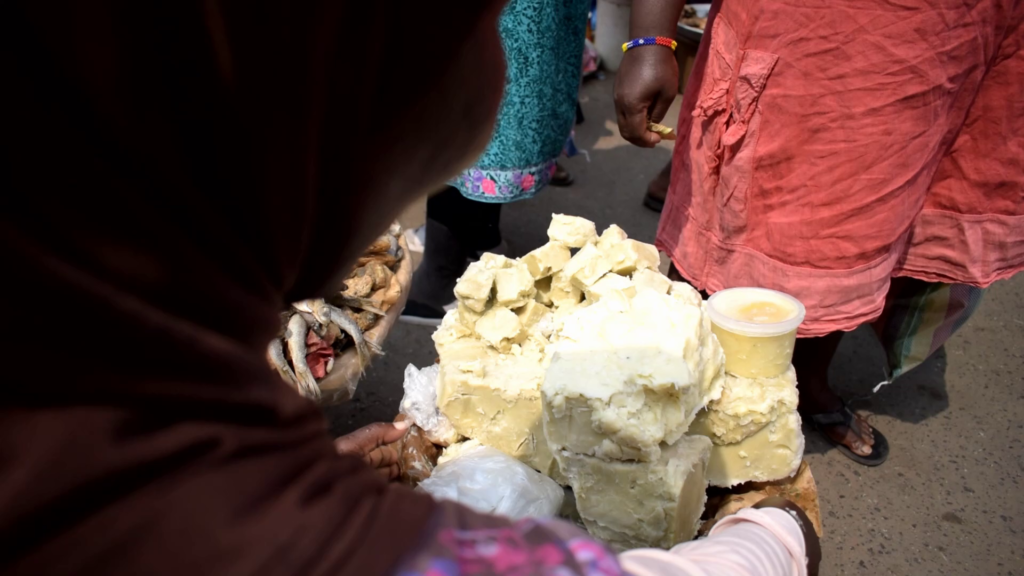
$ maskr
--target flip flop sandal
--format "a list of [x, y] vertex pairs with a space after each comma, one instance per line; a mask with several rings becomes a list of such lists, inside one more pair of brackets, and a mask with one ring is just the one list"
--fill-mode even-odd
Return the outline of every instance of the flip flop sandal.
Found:
[[854, 452], [846, 445], [836, 441], [824, 431], [824, 428], [839, 425], [843, 425], [852, 430], [855, 417], [854, 413], [844, 404], [839, 411], [811, 415], [810, 418], [815, 428], [824, 436], [827, 441], [837, 448], [843, 454], [850, 459], [865, 466], [878, 466], [887, 460], [889, 453], [888, 439], [872, 426], [874, 441], [871, 454], [867, 456], [862, 456]]

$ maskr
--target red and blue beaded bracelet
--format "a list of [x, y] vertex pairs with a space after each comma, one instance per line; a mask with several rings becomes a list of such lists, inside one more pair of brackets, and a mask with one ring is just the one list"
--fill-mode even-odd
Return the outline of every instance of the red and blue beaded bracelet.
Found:
[[647, 36], [634, 39], [627, 42], [622, 45], [623, 52], [640, 46], [655, 45], [664, 46], [669, 48], [674, 51], [677, 46], [677, 42], [670, 38], [658, 36]]

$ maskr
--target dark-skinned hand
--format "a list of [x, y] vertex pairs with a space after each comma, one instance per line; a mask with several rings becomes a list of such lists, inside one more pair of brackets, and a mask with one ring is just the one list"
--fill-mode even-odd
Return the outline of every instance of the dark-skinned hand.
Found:
[[819, 537], [814, 529], [813, 524], [802, 508], [789, 500], [779, 496], [772, 496], [763, 499], [753, 506], [754, 509], [767, 508], [777, 508], [790, 512], [796, 519], [804, 536], [807, 559], [808, 576], [818, 576], [822, 554]]
[[396, 423], [376, 423], [366, 426], [348, 434], [335, 439], [335, 447], [338, 454], [355, 456], [361, 458], [369, 465], [374, 468], [385, 478], [389, 480], [395, 480], [400, 475], [399, 462], [399, 455], [396, 449], [392, 444], [402, 439], [409, 430], [410, 422], [405, 421]]
[[631, 49], [625, 53], [616, 78], [614, 96], [619, 130], [623, 138], [638, 146], [650, 148], [661, 142], [661, 137], [647, 129], [648, 121], [659, 123], [664, 117], [677, 94], [678, 86], [678, 67], [673, 51], [661, 46], [644, 46]]

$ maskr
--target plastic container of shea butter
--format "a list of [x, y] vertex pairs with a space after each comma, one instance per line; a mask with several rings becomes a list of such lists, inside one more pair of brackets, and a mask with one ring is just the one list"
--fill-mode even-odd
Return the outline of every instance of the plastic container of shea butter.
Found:
[[797, 328], [805, 317], [805, 308], [799, 300], [787, 294], [770, 289], [749, 287], [736, 287], [717, 292], [709, 298], [707, 307], [713, 330], [725, 352], [725, 371], [737, 376], [751, 378], [768, 378], [778, 376], [785, 372], [792, 362]]

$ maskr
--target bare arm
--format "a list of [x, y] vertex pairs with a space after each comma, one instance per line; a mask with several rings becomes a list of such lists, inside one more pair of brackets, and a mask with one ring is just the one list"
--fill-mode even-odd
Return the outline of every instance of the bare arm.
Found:
[[[662, 121], [678, 91], [678, 69], [674, 53], [668, 48], [654, 45], [631, 49], [624, 56], [616, 79], [615, 92], [616, 111], [620, 132], [625, 139], [638, 146], [651, 148], [661, 141], [661, 137], [647, 130], [648, 119], [655, 122]], [[631, 38], [654, 36], [675, 37], [679, 17], [685, 4], [685, 0], [635, 0], [632, 8], [630, 28]]]

